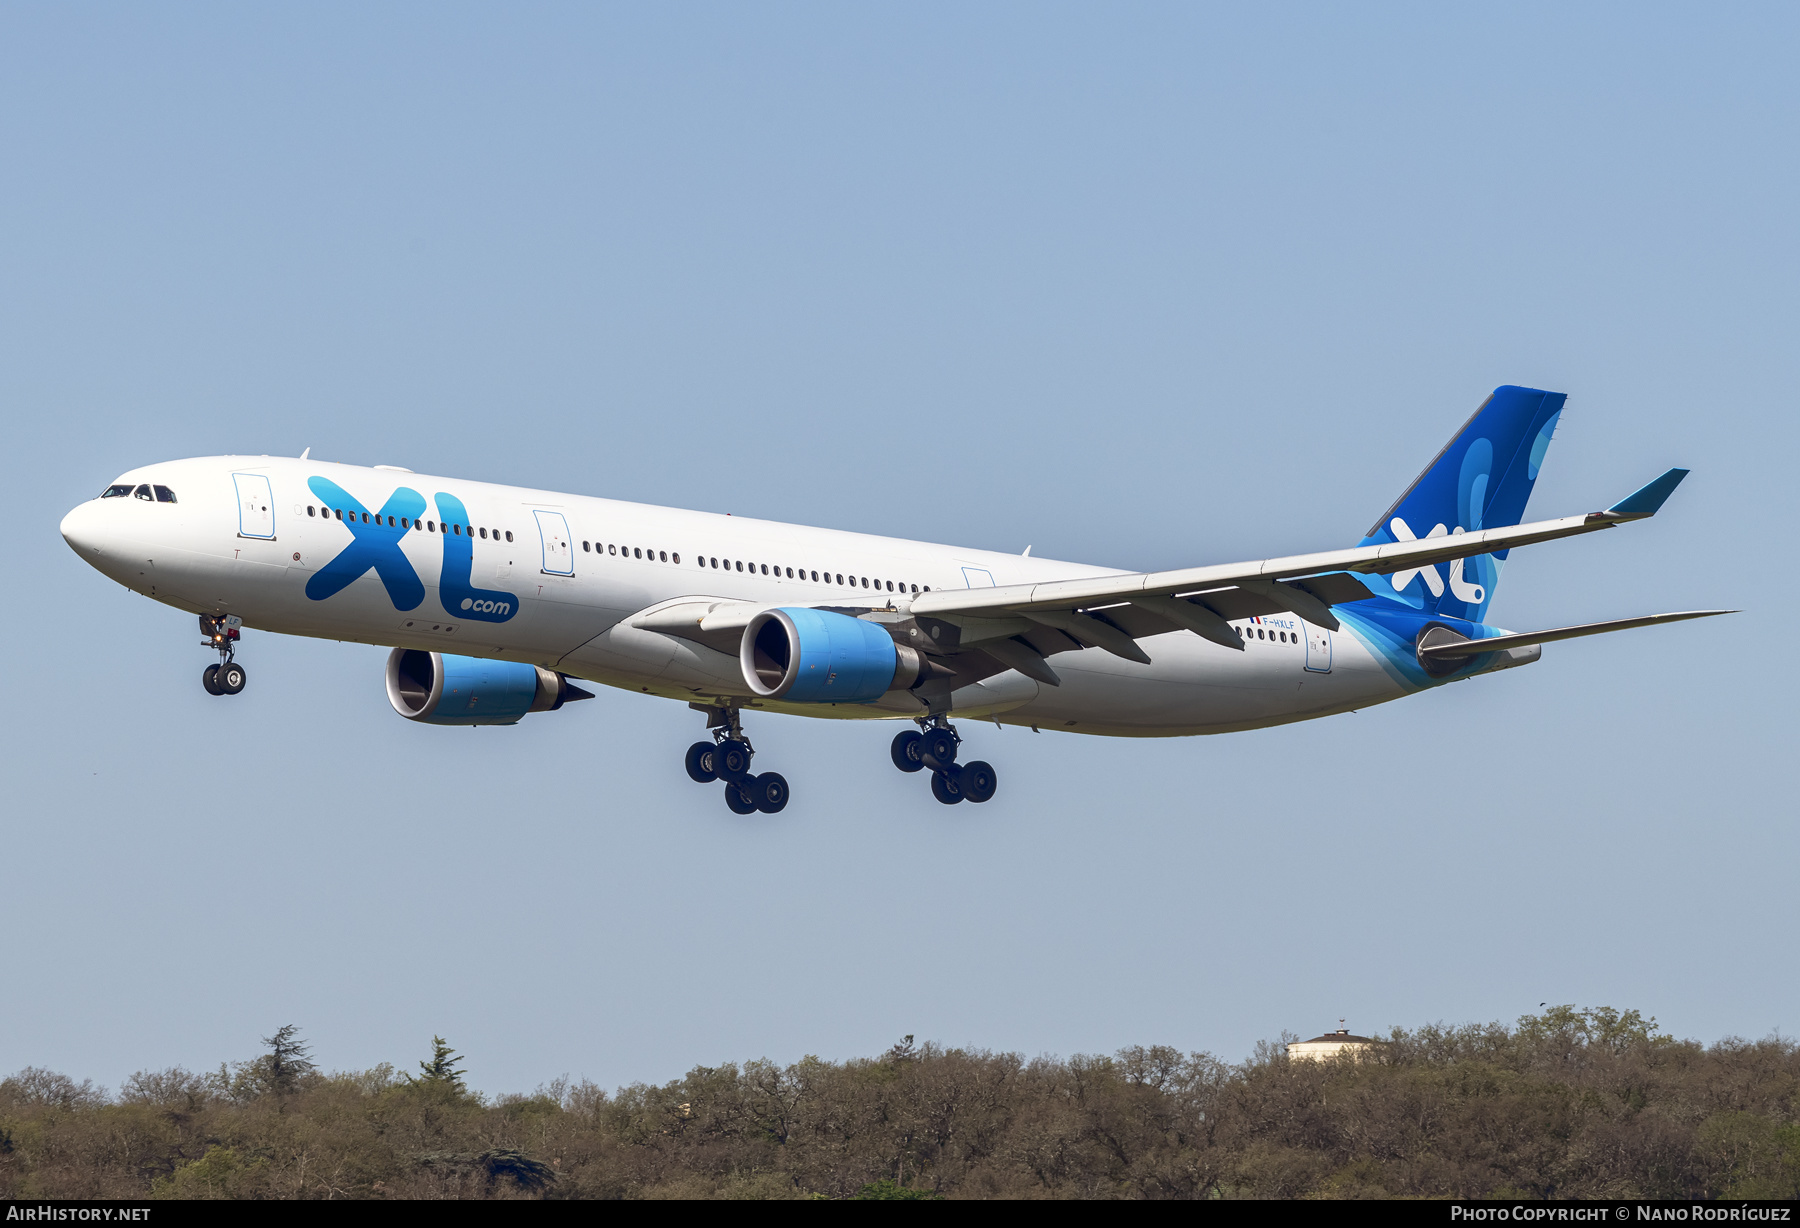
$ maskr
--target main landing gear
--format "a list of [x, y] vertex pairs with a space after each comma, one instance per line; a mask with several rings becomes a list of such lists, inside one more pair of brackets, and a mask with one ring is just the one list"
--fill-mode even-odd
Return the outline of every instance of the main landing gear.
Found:
[[904, 730], [893, 739], [890, 753], [896, 768], [909, 773], [931, 769], [931, 793], [941, 804], [952, 805], [966, 800], [980, 804], [992, 798], [997, 790], [997, 776], [992, 766], [983, 760], [960, 765], [956, 763], [961, 738], [942, 716], [919, 719], [920, 731]]
[[745, 815], [757, 812], [773, 814], [783, 810], [791, 793], [785, 778], [776, 772], [752, 774], [750, 769], [754, 751], [741, 729], [739, 710], [735, 708], [715, 708], [693, 705], [708, 713], [713, 742], [695, 742], [686, 753], [686, 768], [690, 778], [701, 784], [724, 780], [726, 805], [736, 814]]
[[217, 616], [202, 613], [199, 617], [200, 629], [207, 638], [202, 641], [204, 646], [217, 650], [221, 659], [218, 664], [206, 667], [202, 676], [203, 687], [209, 694], [217, 696], [236, 695], [244, 689], [247, 681], [247, 674], [243, 666], [233, 660], [236, 645], [240, 638], [242, 620], [235, 615]]

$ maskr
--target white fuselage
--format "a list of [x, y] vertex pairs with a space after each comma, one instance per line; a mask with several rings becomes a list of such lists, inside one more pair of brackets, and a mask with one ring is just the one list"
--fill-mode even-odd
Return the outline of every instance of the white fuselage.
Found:
[[[913, 592], [1120, 574], [1116, 569], [385, 469], [272, 457], [213, 457], [155, 464], [118, 477], [118, 485], [165, 485], [175, 503], [126, 496], [91, 500], [68, 513], [62, 533], [86, 562], [130, 589], [191, 613], [235, 614], [249, 627], [281, 633], [527, 662], [609, 686], [691, 702], [840, 718], [906, 718], [921, 715], [919, 701], [902, 691], [871, 704], [787, 704], [754, 699], [734, 657], [691, 641], [629, 626], [630, 619], [659, 604], [700, 598], [761, 604], [904, 608]], [[1127, 736], [1173, 736], [1247, 729], [1322, 716], [1398, 698], [1410, 692], [1348, 628], [1335, 634], [1282, 614], [1241, 625], [1250, 633], [1241, 652], [1181, 631], [1142, 639], [1148, 666], [1091, 647], [1052, 658], [1061, 686], [1043, 685], [1010, 671], [956, 691], [951, 714], [1075, 732]], [[395, 543], [423, 585], [423, 601], [403, 610], [373, 569], [323, 600], [307, 596], [307, 583], [355, 541], [317, 489], [318, 480], [334, 484], [374, 516], [402, 489], [419, 492], [428, 529], [408, 528]], [[448, 541], [437, 529], [451, 523], [459, 540], [466, 521], [473, 587], [514, 597], [517, 608], [480, 618], [479, 599], [449, 599], [440, 584]], [[240, 506], [265, 478], [268, 510]]]

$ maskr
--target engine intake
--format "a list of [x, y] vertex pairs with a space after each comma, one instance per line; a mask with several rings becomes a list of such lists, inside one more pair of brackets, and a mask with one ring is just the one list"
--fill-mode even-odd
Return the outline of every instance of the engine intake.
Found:
[[386, 691], [393, 709], [407, 719], [439, 725], [511, 725], [530, 712], [557, 710], [565, 703], [593, 697], [561, 674], [528, 664], [397, 648], [391, 652], [386, 669]]
[[739, 658], [745, 682], [756, 695], [801, 703], [868, 703], [893, 690], [908, 690], [929, 676], [929, 668], [917, 650], [896, 643], [880, 625], [834, 612], [798, 607], [770, 609], [756, 615], [744, 630]]

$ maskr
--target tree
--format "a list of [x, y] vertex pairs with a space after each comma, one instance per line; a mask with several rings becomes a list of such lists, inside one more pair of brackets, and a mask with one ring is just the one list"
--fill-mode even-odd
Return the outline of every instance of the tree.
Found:
[[296, 1025], [288, 1024], [279, 1029], [273, 1037], [262, 1038], [262, 1042], [269, 1047], [269, 1052], [255, 1062], [255, 1070], [262, 1089], [281, 1095], [289, 1094], [296, 1090], [304, 1077], [316, 1073], [317, 1067], [310, 1057], [308, 1044], [298, 1039], [299, 1030]]
[[429, 1087], [461, 1094], [465, 1091], [464, 1073], [456, 1068], [464, 1059], [456, 1054], [443, 1038], [434, 1034], [431, 1060], [419, 1062], [422, 1073], [419, 1077], [405, 1076], [409, 1085]]

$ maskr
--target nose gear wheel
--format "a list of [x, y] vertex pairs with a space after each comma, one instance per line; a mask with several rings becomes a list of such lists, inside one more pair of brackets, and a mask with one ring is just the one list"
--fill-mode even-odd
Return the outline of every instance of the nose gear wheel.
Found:
[[207, 693], [216, 696], [236, 695], [242, 691], [247, 681], [247, 671], [233, 660], [240, 634], [241, 620], [232, 615], [216, 615], [200, 614], [199, 625], [204, 637], [203, 646], [214, 649], [219, 655], [219, 663], [203, 670], [202, 684]]

